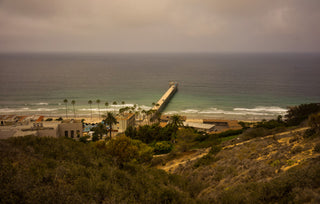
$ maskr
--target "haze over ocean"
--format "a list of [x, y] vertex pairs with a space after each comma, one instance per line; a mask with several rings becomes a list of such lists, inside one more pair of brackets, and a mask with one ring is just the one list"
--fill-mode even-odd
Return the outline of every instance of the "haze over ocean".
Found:
[[[64, 115], [65, 111], [63, 99], [76, 100], [76, 113], [84, 116], [90, 114], [88, 100], [101, 99], [100, 107], [102, 111], [107, 111], [104, 104], [107, 100], [111, 105], [114, 100], [120, 103], [124, 101], [128, 104], [137, 104], [145, 109], [151, 108], [152, 102], [156, 102], [168, 88], [168, 81], [173, 80], [179, 82], [179, 89], [164, 113], [176, 113], [193, 117], [218, 118], [251, 119], [273, 118], [285, 112], [287, 107], [304, 103], [320, 102], [320, 54], [200, 54], [145, 54], [138, 54], [4, 54], [0, 55], [0, 83], [0, 114], [25, 114]], [[92, 107], [97, 115], [97, 106], [94, 102]], [[119, 107], [110, 106], [108, 110]], [[71, 103], [69, 112], [72, 113]]]

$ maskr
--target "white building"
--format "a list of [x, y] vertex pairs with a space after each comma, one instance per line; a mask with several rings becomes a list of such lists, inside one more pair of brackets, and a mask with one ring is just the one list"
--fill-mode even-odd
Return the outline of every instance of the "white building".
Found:
[[126, 129], [131, 126], [134, 127], [135, 125], [135, 114], [131, 113], [124, 113], [126, 114], [122, 114], [116, 117], [117, 123], [114, 129], [118, 131], [118, 133], [122, 133], [125, 132]]

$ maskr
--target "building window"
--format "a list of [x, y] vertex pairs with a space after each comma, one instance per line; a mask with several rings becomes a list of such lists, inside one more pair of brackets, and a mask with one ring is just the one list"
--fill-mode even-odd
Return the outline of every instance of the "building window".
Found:
[[78, 131], [76, 132], [77, 134], [78, 139], [80, 136], [80, 130], [76, 130]]
[[74, 138], [74, 130], [71, 130], [71, 138]]
[[65, 133], [65, 137], [68, 137], [68, 131], [63, 132]]

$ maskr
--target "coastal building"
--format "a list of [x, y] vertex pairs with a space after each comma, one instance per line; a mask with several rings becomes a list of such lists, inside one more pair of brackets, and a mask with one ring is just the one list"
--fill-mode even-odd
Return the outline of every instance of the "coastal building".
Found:
[[[161, 115], [160, 119], [160, 123], [158, 124], [162, 127], [165, 127], [169, 122], [171, 119], [171, 115]], [[186, 121], [187, 117], [185, 116], [180, 116], [182, 121]]]
[[0, 118], [0, 122], [1, 126], [7, 126], [14, 125], [16, 121], [16, 116], [14, 115], [1, 115]]
[[211, 124], [198, 123], [192, 122], [183, 122], [183, 125], [186, 127], [192, 127], [199, 131], [201, 131], [209, 133], [213, 131], [215, 131], [215, 125]]
[[83, 130], [82, 123], [80, 120], [66, 119], [68, 120], [63, 120], [59, 125], [58, 130], [59, 128], [59, 136], [61, 137], [78, 138], [82, 137], [83, 135]]
[[[160, 120], [160, 122], [169, 122], [171, 118], [171, 115], [161, 115]], [[186, 121], [187, 117], [185, 116], [180, 116], [182, 121]]]
[[240, 126], [237, 120], [230, 120], [212, 119], [203, 119], [203, 123], [206, 124], [210, 124], [215, 125], [215, 128], [217, 132], [219, 132], [229, 130], [237, 130], [242, 129], [242, 128], [241, 124]]
[[116, 115], [117, 124], [116, 124], [114, 129], [117, 130], [118, 133], [122, 133], [125, 132], [126, 129], [131, 126], [134, 127], [135, 125], [135, 114], [133, 113], [123, 113], [125, 114], [121, 114], [117, 116]]

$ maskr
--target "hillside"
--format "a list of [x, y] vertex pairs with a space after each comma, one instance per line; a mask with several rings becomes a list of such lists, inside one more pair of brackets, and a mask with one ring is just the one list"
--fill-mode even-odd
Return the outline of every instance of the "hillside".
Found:
[[[306, 128], [300, 128], [295, 130], [253, 139], [243, 142], [237, 142], [237, 139], [231, 142], [222, 143], [220, 151], [208, 154], [197, 160], [188, 157], [187, 162], [175, 163], [169, 162], [160, 168], [182, 176], [188, 178], [190, 183], [198, 184], [201, 183], [196, 192], [197, 196], [202, 202], [217, 203], [240, 203], [245, 202], [256, 203], [275, 202], [286, 203], [290, 201], [300, 203], [308, 202], [315, 203], [320, 203], [320, 137], [306, 138], [303, 137]], [[187, 161], [183, 157], [179, 161]]]
[[110, 140], [92, 141], [86, 141], [81, 142], [66, 138], [56, 138], [28, 136], [24, 137], [14, 137], [0, 141], [0, 203], [136, 203], [316, 203], [320, 203], [320, 113], [320, 104], [303, 105], [289, 109], [286, 121], [280, 117], [276, 120], [262, 121], [255, 124], [240, 124], [244, 128], [240, 130], [231, 130], [215, 134], [207, 134], [188, 127], [181, 127], [171, 124], [163, 128], [157, 125], [139, 127], [139, 129], [128, 128], [126, 134]]

